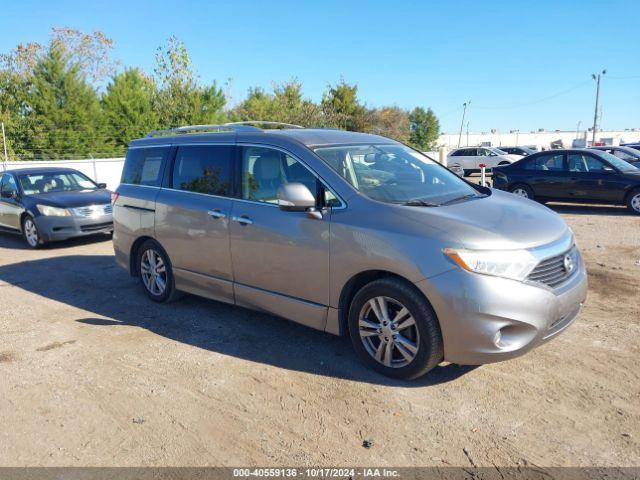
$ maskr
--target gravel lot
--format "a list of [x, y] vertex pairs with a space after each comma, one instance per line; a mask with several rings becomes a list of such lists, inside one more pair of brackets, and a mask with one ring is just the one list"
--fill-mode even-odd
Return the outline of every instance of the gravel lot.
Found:
[[576, 323], [561, 336], [518, 360], [478, 367], [442, 366], [415, 383], [393, 382], [360, 366], [347, 341], [273, 317], [190, 296], [168, 307], [151, 303], [134, 280], [114, 264], [111, 243], [104, 237], [63, 243], [40, 251], [27, 250], [19, 237], [0, 236], [0, 466], [114, 466], [287, 465], [488, 466], [627, 466], [640, 465], [640, 220], [618, 207], [555, 206], [574, 230], [590, 271], [590, 291], [586, 306]]

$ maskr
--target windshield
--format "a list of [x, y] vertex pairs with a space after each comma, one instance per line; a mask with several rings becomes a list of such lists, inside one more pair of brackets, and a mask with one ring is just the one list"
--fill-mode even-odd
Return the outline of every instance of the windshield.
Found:
[[609, 153], [601, 151], [598, 151], [599, 155], [613, 166], [620, 171], [625, 172], [629, 172], [638, 171], [638, 168], [631, 164]]
[[19, 179], [22, 189], [26, 195], [60, 192], [91, 190], [95, 190], [99, 188], [93, 181], [81, 173], [68, 171], [69, 172], [58, 172], [20, 175]]
[[469, 197], [480, 196], [479, 192], [452, 172], [416, 151], [402, 145], [348, 145], [350, 146], [329, 147], [314, 149], [317, 154], [355, 188], [368, 197], [385, 203], [418, 204], [425, 206], [435, 206]]

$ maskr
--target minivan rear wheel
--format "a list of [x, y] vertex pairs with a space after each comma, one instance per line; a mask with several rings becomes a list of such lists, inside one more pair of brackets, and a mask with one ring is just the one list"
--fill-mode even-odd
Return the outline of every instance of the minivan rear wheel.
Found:
[[148, 296], [153, 300], [160, 303], [167, 303], [173, 301], [178, 297], [178, 293], [176, 289], [170, 260], [166, 253], [158, 243], [152, 240], [149, 240], [144, 242], [138, 251], [137, 262], [139, 277], [142, 284]]
[[404, 379], [413, 379], [423, 375], [438, 365], [443, 356], [442, 336], [436, 315], [424, 296], [409, 283], [397, 278], [388, 277], [376, 280], [363, 287], [354, 297], [350, 307], [348, 321], [351, 340], [356, 353], [362, 361], [377, 371], [389, 377]]

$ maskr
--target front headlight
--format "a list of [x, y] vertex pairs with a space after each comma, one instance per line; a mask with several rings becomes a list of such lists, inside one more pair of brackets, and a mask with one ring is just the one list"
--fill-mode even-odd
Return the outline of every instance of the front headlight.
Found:
[[458, 265], [465, 270], [481, 274], [497, 276], [522, 281], [526, 278], [536, 266], [539, 261], [528, 250], [502, 250], [498, 251], [484, 250], [473, 250], [446, 248], [442, 251]]
[[47, 216], [71, 216], [70, 212], [66, 209], [61, 208], [37, 204], [37, 208], [42, 215]]

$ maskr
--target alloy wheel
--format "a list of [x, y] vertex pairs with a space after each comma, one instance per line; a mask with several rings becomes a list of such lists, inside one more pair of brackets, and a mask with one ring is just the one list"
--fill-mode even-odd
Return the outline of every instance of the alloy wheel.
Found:
[[525, 198], [529, 198], [529, 196], [527, 192], [524, 188], [518, 187], [513, 190], [512, 193], [518, 196]]
[[365, 303], [359, 315], [359, 330], [360, 338], [367, 352], [378, 362], [386, 367], [399, 368], [406, 366], [414, 360], [418, 352], [419, 344], [419, 332], [415, 320], [407, 308], [395, 299], [383, 296], [376, 296]]
[[146, 288], [152, 295], [159, 296], [163, 294], [166, 288], [167, 280], [167, 270], [161, 255], [156, 251], [152, 249], [148, 249], [143, 253], [141, 260], [141, 274], [143, 282]]
[[39, 238], [37, 228], [35, 224], [31, 218], [27, 218], [24, 223], [24, 231], [25, 237], [28, 243], [32, 247], [36, 247], [39, 242]]
[[632, 198], [630, 203], [633, 210], [639, 213], [640, 213], [640, 193], [638, 193]]

